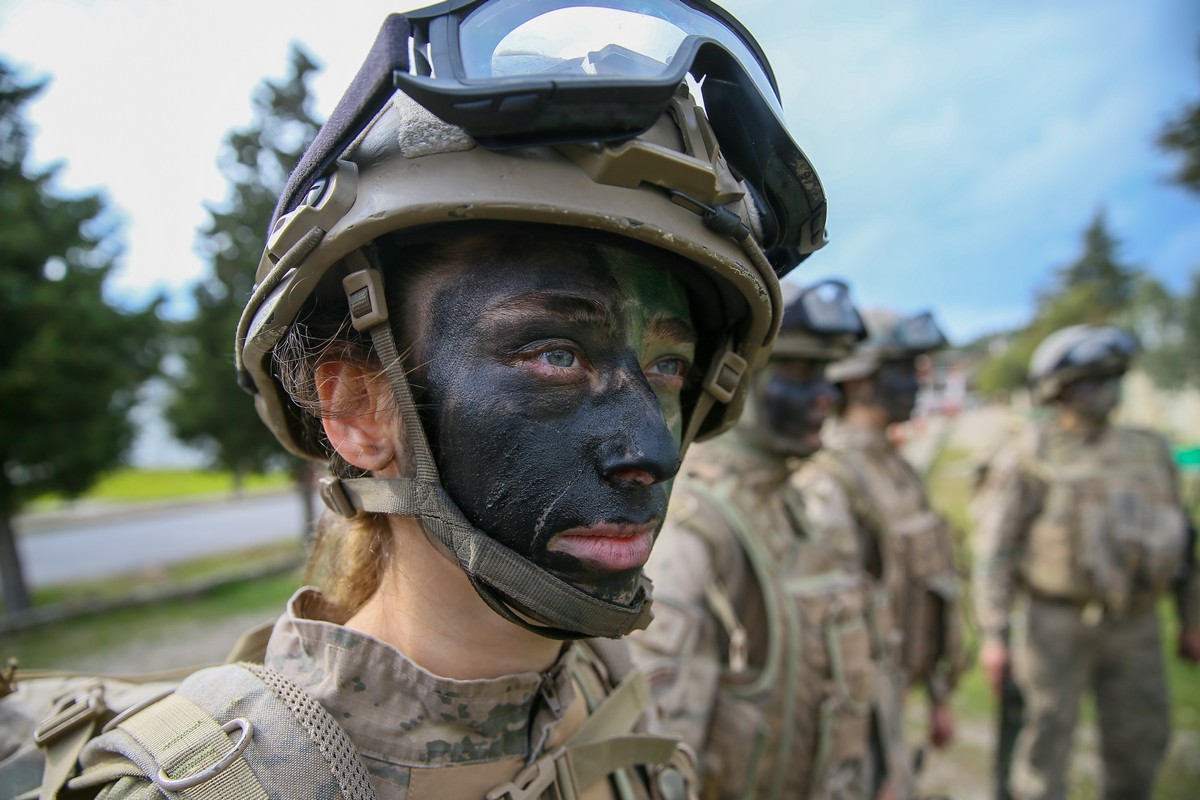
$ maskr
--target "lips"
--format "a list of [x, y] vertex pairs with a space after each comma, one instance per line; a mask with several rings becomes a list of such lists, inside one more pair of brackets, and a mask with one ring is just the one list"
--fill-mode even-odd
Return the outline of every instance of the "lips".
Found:
[[640, 524], [626, 523], [602, 523], [592, 526], [568, 529], [555, 535], [547, 547], [549, 551], [571, 556], [591, 568], [609, 571], [620, 571], [641, 568], [649, 558], [659, 520]]

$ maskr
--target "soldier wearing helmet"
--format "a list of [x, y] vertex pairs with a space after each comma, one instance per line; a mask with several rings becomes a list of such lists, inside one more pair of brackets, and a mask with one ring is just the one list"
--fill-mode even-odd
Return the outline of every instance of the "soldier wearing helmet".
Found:
[[1009, 666], [1025, 702], [1024, 721], [1016, 742], [1007, 790], [1013, 798], [1065, 798], [1069, 755], [1083, 692], [1095, 692], [1100, 732], [1105, 798], [1149, 798], [1168, 739], [1170, 714], [1156, 600], [1175, 583], [1181, 620], [1179, 653], [1191, 663], [1200, 658], [1200, 595], [1185, 544], [1186, 518], [1181, 508], [1176, 469], [1167, 443], [1158, 434], [1112, 424], [1109, 418], [1118, 404], [1120, 381], [1138, 347], [1130, 333], [1112, 326], [1074, 325], [1051, 334], [1034, 350], [1028, 371], [1031, 396], [1051, 412], [1048, 421], [1036, 423], [993, 459], [972, 509], [975, 520], [975, 607], [984, 639], [978, 658], [998, 694]]
[[[671, 482], [690, 443], [716, 435], [735, 423], [749, 389], [749, 368], [766, 358], [782, 318], [778, 278], [824, 243], [824, 194], [811, 166], [784, 129], [774, 77], [757, 43], [733, 17], [707, 0], [455, 1], [388, 18], [361, 71], [287, 183], [236, 338], [239, 374], [264, 420], [288, 451], [331, 464], [321, 492], [328, 507], [313, 564], [320, 587], [298, 591], [266, 645], [267, 680], [306, 715], [346, 733], [377, 797], [682, 797], [690, 761], [674, 739], [650, 734], [644, 684], [614, 640], [650, 623], [652, 596], [642, 570], [666, 515]], [[206, 759], [176, 760], [148, 776], [178, 792], [250, 760], [260, 779], [282, 761], [254, 762], [258, 744], [279, 741], [273, 722], [246, 717], [220, 724], [208, 751], [234, 753], [202, 771]], [[85, 763], [129, 750], [140, 768], [165, 734], [133, 735], [141, 710], [93, 743]], [[218, 687], [204, 677], [175, 695], [209, 706]], [[146, 791], [146, 781], [123, 779], [115, 798]], [[242, 695], [217, 704], [222, 714], [245, 709]]]
[[922, 480], [888, 436], [889, 426], [911, 419], [918, 393], [917, 359], [943, 347], [947, 341], [929, 312], [906, 317], [879, 311], [867, 315], [868, 336], [846, 357], [831, 364], [825, 374], [843, 392], [838, 414], [826, 428], [824, 449], [798, 471], [793, 482], [804, 497], [812, 525], [828, 540], [842, 542], [841, 551], [847, 554], [846, 568], [865, 570], [882, 589], [872, 624], [887, 651], [873, 699], [876, 789], [897, 797], [909, 797], [914, 790], [912, 763], [903, 730], [904, 698], [909, 684], [924, 684], [930, 700], [929, 738], [936, 747], [948, 744], [955, 730], [948, 698], [957, 677], [960, 633], [952, 535], [945, 520], [931, 509]]
[[867, 623], [869, 595], [859, 569], [842, 569], [843, 557], [806, 522], [802, 501], [787, 485], [796, 460], [811, 456], [821, 445], [820, 431], [837, 393], [824, 376], [825, 365], [846, 355], [865, 331], [843, 283], [825, 280], [802, 290], [784, 284], [791, 295], [769, 363], [755, 375], [746, 411], [733, 431], [690, 450], [674, 488], [667, 527], [646, 568], [655, 583], [656, 622], [632, 637], [636, 661], [645, 669], [667, 729], [680, 734], [699, 754], [705, 797], [803, 798], [867, 796], [869, 705], [874, 666]]

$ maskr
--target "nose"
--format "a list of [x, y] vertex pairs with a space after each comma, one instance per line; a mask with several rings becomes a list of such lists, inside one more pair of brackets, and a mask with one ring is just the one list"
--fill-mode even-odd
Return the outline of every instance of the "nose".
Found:
[[614, 485], [638, 488], [650, 486], [671, 479], [679, 471], [681, 460], [678, 446], [666, 422], [653, 392], [648, 385], [636, 388], [629, 387], [614, 404], [625, 412], [613, 415], [614, 422], [609, 434], [598, 448], [598, 468], [604, 480]]
[[832, 384], [823, 378], [817, 384], [814, 390], [814, 396], [811, 405], [813, 409], [819, 413], [828, 413], [836, 404], [840, 399], [840, 391]]

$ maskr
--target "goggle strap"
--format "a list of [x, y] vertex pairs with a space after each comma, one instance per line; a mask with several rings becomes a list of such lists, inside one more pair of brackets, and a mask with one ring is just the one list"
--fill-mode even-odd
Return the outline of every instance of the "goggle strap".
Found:
[[[649, 624], [651, 619], [648, 583], [644, 580], [631, 607], [593, 597], [535, 565], [470, 524], [439, 483], [409, 478], [372, 478], [328, 479], [322, 483], [322, 497], [340, 498], [338, 513], [360, 511], [418, 517], [425, 529], [441, 542], [464, 570], [481, 598], [502, 616], [530, 630], [551, 638], [618, 637]], [[513, 610], [514, 606], [544, 618], [550, 627], [535, 625]]]
[[409, 66], [409, 43], [411, 26], [403, 14], [391, 14], [385, 20], [367, 57], [353, 80], [291, 174], [273, 214], [268, 232], [272, 231], [278, 218], [295, 207], [314, 181], [326, 171], [388, 101], [395, 90], [394, 71], [408, 72]]

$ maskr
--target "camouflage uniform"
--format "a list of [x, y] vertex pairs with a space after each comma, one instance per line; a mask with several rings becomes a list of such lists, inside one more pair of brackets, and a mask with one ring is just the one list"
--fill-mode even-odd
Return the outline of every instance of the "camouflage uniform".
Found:
[[655, 582], [655, 621], [648, 630], [632, 634], [635, 659], [647, 673], [667, 729], [681, 735], [700, 755], [706, 797], [804, 798], [855, 798], [867, 795], [866, 753], [870, 688], [873, 677], [872, 644], [865, 621], [868, 597], [858, 572], [841, 570], [827, 543], [814, 539], [798, 496], [787, 489], [789, 461], [756, 445], [742, 427], [712, 442], [692, 447], [677, 481], [666, 526], [645, 569]]
[[[526, 781], [516, 777], [539, 759], [580, 745], [572, 736], [594, 721], [596, 707], [615, 692], [610, 683], [616, 643], [577, 642], [565, 647], [557, 663], [544, 673], [525, 673], [487, 680], [454, 680], [430, 674], [388, 644], [328, 620], [331, 613], [322, 595], [314, 589], [301, 589], [276, 624], [266, 649], [265, 667], [281, 678], [270, 685], [277, 695], [282, 684], [305, 701], [318, 703], [348, 738], [378, 799], [479, 798], [514, 781], [523, 788]], [[241, 669], [227, 666], [192, 673], [175, 692], [205, 705], [206, 698], [232, 697], [207, 712], [217, 717], [234, 708], [253, 723], [256, 749], [244, 757], [267, 787], [289, 777], [301, 796], [341, 797], [326, 771], [321, 779], [322, 756], [308, 752], [314, 745], [287, 713], [281, 717], [246, 704], [263, 687]], [[608, 773], [612, 752], [632, 744], [646, 763], [647, 748], [674, 750], [676, 755], [659, 764], [691, 781], [691, 762], [670, 738], [639, 735], [656, 722], [645, 710], [645, 695], [630, 691], [613, 711], [620, 717], [638, 716], [630, 730], [597, 725], [567, 768], [582, 782], [580, 770], [610, 776], [580, 791], [583, 800], [648, 800], [652, 797], [687, 797], [676, 780], [677, 793], [654, 794], [650, 783], [663, 769], [625, 766]], [[29, 734], [50, 704], [37, 681], [25, 681], [21, 695], [0, 704], [0, 716], [14, 723], [12, 736], [0, 736], [0, 777], [20, 785], [38, 784], [42, 763]], [[116, 731], [91, 740], [80, 757], [85, 776], [71, 785], [90, 787], [103, 800], [150, 800], [163, 797], [157, 785], [122, 758]], [[143, 689], [115, 682], [107, 691], [114, 710], [126, 707], [121, 695], [156, 696], [172, 684], [151, 684]], [[514, 796], [534, 798], [557, 795], [552, 787], [548, 796], [539, 791]], [[72, 681], [54, 681], [49, 689], [71, 688]], [[287, 767], [277, 763], [280, 753], [291, 753]], [[630, 672], [629, 685], [642, 686], [639, 675]], [[232, 773], [222, 779], [255, 784]], [[549, 775], [564, 768], [552, 760]], [[596, 648], [607, 648], [602, 660]]]
[[[976, 523], [975, 612], [987, 640], [1012, 642], [1014, 677], [1026, 700], [1025, 722], [1017, 741], [1009, 789], [1015, 798], [1065, 798], [1069, 756], [1082, 693], [1089, 686], [1096, 695], [1106, 798], [1148, 797], [1169, 736], [1169, 705], [1156, 603], [1181, 563], [1183, 520], [1177, 498], [1175, 469], [1165, 442], [1156, 434], [1108, 425], [1093, 435], [1038, 427], [994, 458], [973, 508]], [[1182, 589], [1183, 624], [1196, 624], [1200, 614], [1195, 576]], [[1020, 610], [1010, 636], [1009, 615], [1014, 605]]]
[[914, 790], [911, 762], [903, 731], [904, 696], [913, 679], [923, 680], [932, 702], [945, 701], [956, 679], [960, 624], [955, 611], [954, 554], [946, 522], [931, 510], [921, 478], [882, 431], [830, 420], [823, 433], [824, 448], [798, 470], [792, 482], [802, 494], [810, 521], [825, 539], [839, 543], [845, 567], [864, 570], [885, 586], [887, 612], [877, 615], [889, 656], [878, 681], [875, 702], [879, 735], [890, 783], [899, 796], [906, 797]]

